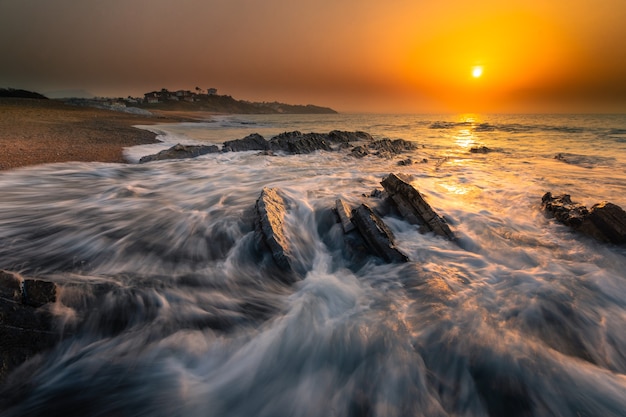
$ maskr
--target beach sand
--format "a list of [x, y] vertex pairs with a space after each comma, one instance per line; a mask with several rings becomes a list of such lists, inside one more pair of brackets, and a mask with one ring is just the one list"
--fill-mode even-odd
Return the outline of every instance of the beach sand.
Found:
[[125, 162], [123, 155], [123, 147], [157, 142], [155, 133], [131, 127], [135, 125], [148, 125], [152, 124], [196, 120], [208, 116], [160, 112], [151, 117], [86, 107], [71, 106], [55, 100], [0, 98], [0, 170], [14, 169], [23, 166], [47, 163], [74, 161], [95, 162]]

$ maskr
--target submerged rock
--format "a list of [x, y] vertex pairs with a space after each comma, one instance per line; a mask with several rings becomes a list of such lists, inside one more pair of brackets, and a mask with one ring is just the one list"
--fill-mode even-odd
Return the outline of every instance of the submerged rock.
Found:
[[396, 205], [399, 211], [408, 222], [420, 225], [425, 229], [450, 240], [454, 240], [455, 236], [443, 218], [438, 215], [424, 199], [417, 189], [394, 174], [389, 174], [381, 183]]
[[394, 263], [406, 262], [409, 260], [407, 256], [398, 250], [395, 246], [394, 237], [390, 229], [384, 223], [380, 217], [374, 213], [370, 207], [362, 203], [358, 208], [352, 210], [352, 221], [372, 251], [387, 262]]
[[54, 303], [56, 299], [57, 286], [52, 282], [36, 279], [25, 279], [16, 273], [0, 270], [0, 384], [9, 372], [31, 357], [42, 351], [53, 347], [60, 339], [59, 335], [53, 331], [52, 314], [42, 307], [49, 303]]
[[570, 195], [565, 194], [554, 196], [549, 192], [542, 197], [542, 208], [551, 215], [558, 221], [580, 232], [595, 238], [601, 241], [621, 245], [626, 244], [626, 213], [621, 207], [609, 202], [604, 202], [596, 204], [590, 209], [583, 205], [571, 201]]
[[417, 149], [417, 146], [412, 142], [401, 139], [392, 140], [390, 139], [384, 139], [372, 142], [369, 146], [369, 148], [377, 151], [376, 155], [383, 157], [388, 157], [392, 155], [400, 154], [407, 151], [411, 151]]
[[492, 152], [493, 150], [485, 146], [477, 146], [470, 148], [470, 153], [482, 153], [484, 154]]
[[139, 161], [139, 163], [143, 163], [160, 160], [173, 159], [184, 159], [191, 158], [210, 153], [215, 153], [219, 152], [219, 148], [214, 145], [206, 146], [208, 145], [186, 145], [178, 144], [168, 149], [160, 152], [156, 154], [144, 156]]

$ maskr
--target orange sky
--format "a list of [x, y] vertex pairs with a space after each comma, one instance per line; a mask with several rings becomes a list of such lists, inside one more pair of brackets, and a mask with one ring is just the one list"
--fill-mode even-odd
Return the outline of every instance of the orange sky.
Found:
[[[157, 88], [186, 89], [216, 87], [220, 93], [242, 99], [331, 106], [339, 111], [382, 112], [626, 112], [626, 0], [481, 1], [337, 0], [119, 0], [78, 2], [73, 0], [0, 0], [0, 87], [26, 88], [43, 92], [81, 88], [98, 95], [138, 95]], [[475, 79], [470, 72], [474, 66], [482, 66], [484, 75]]]

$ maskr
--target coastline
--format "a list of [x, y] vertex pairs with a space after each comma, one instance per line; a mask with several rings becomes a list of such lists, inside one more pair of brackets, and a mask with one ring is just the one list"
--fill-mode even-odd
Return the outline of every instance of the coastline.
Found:
[[204, 120], [211, 115], [204, 112], [197, 114], [186, 112], [155, 111], [152, 116], [146, 116], [87, 107], [71, 106], [57, 100], [50, 100], [15, 98], [0, 98], [0, 171], [41, 164], [72, 161], [126, 163], [123, 153], [124, 148], [137, 145], [158, 143], [155, 133], [134, 127], [136, 125], [146, 125]]

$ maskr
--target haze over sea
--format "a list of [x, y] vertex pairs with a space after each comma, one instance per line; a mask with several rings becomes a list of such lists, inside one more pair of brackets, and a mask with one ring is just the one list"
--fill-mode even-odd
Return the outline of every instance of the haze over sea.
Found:
[[[377, 137], [415, 141], [419, 149], [393, 159], [348, 157], [348, 151], [272, 156], [249, 152], [211, 154], [192, 159], [133, 164], [69, 163], [31, 167], [0, 173], [0, 268], [65, 284], [54, 307], [59, 331], [73, 334], [37, 359], [36, 366], [18, 369], [6, 394], [15, 399], [2, 416], [68, 415], [233, 416], [625, 416], [626, 407], [626, 250], [578, 235], [541, 213], [541, 196], [546, 192], [567, 193], [588, 207], [605, 199], [626, 208], [626, 115], [352, 115], [217, 116], [206, 122], [143, 127], [158, 132], [163, 143], [127, 149], [131, 161], [178, 143], [221, 143], [257, 132], [268, 138], [286, 131], [326, 133], [333, 130], [363, 130]], [[419, 230], [391, 212], [383, 218], [395, 234], [397, 246], [412, 260], [405, 264], [387, 264], [376, 258], [356, 265], [346, 256], [341, 227], [331, 209], [338, 197], [354, 206], [376, 199], [369, 196], [388, 173], [412, 174], [412, 183], [459, 237], [456, 243]], [[286, 231], [307, 271], [305, 279], [289, 287], [273, 277], [270, 257], [254, 249], [253, 207], [263, 187], [279, 187], [289, 202]], [[492, 153], [470, 153], [475, 146], [486, 146]], [[409, 157], [416, 163], [399, 167], [398, 160]]]

